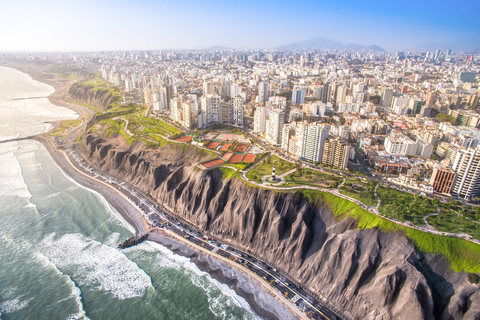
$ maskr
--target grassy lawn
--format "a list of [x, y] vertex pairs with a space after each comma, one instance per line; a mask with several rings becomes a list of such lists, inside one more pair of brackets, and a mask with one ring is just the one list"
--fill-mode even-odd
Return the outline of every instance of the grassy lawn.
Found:
[[449, 209], [443, 209], [439, 216], [428, 217], [428, 222], [439, 231], [455, 233], [465, 233], [470, 235], [474, 238], [480, 240], [480, 223], [473, 222], [458, 214], [454, 211]]
[[66, 72], [62, 72], [58, 74], [58, 77], [64, 79], [68, 79], [72, 80], [77, 81], [77, 79], [75, 75], [71, 73]]
[[76, 127], [82, 123], [82, 120], [80, 119], [77, 119], [73, 120], [69, 120], [63, 121], [60, 123], [60, 127], [56, 130], [48, 134], [51, 136], [60, 136], [64, 135], [67, 131], [75, 127]]
[[267, 175], [272, 175], [273, 164], [275, 163], [276, 171], [276, 175], [280, 175], [298, 166], [296, 164], [282, 159], [274, 155], [273, 155], [264, 160], [253, 169], [248, 171], [246, 175], [248, 179], [261, 183], [261, 177]]
[[217, 168], [222, 171], [222, 180], [225, 180], [230, 178], [234, 178], [241, 179], [241, 175], [240, 172], [237, 171], [223, 166], [224, 167]]
[[182, 131], [173, 126], [172, 126], [165, 122], [161, 120], [156, 120], [158, 125], [160, 126], [165, 130], [169, 132], [173, 135], [180, 134], [182, 133]]
[[129, 140], [130, 136], [123, 130], [125, 122], [121, 120], [112, 120], [110, 119], [105, 122], [107, 126], [107, 128], [105, 132], [105, 138], [108, 138], [113, 135], [117, 136], [121, 135], [126, 139], [124, 140]]
[[377, 190], [377, 194], [381, 200], [381, 204], [379, 208], [380, 213], [384, 215], [398, 220], [404, 222], [408, 221], [418, 226], [422, 226], [424, 223], [423, 218], [425, 215], [432, 214], [437, 212], [437, 208], [435, 204], [438, 200], [431, 200], [426, 197], [399, 191], [392, 188], [387, 188], [379, 187]]
[[230, 163], [226, 163], [223, 165], [222, 166], [232, 167], [235, 168], [239, 170], [243, 170], [251, 164], [247, 163], [249, 164], [245, 163], [236, 163], [234, 164]]
[[347, 216], [351, 216], [358, 220], [358, 228], [362, 229], [377, 228], [384, 232], [394, 232], [398, 231], [402, 232], [413, 241], [417, 248], [422, 251], [444, 255], [450, 262], [450, 267], [456, 272], [465, 272], [480, 273], [480, 245], [461, 239], [457, 238], [441, 236], [402, 226], [373, 214], [363, 209], [354, 203], [331, 194], [312, 190], [303, 190], [302, 193], [311, 201], [323, 201], [328, 204], [334, 215], [338, 219], [343, 219]]
[[343, 194], [353, 198], [360, 201], [367, 206], [377, 206], [377, 200], [374, 193], [375, 184], [367, 184], [360, 182], [354, 182], [347, 179], [344, 185], [343, 184], [338, 190]]
[[343, 181], [343, 177], [327, 174], [316, 170], [301, 168], [295, 172], [285, 177], [285, 184], [282, 186], [292, 187], [297, 186], [306, 185], [314, 187], [331, 188], [335, 188]]

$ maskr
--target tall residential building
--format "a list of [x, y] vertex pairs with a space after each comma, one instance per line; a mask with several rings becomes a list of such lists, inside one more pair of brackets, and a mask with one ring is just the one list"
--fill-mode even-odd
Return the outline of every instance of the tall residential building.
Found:
[[220, 122], [220, 105], [221, 99], [219, 95], [213, 94], [208, 94], [202, 98], [201, 103], [201, 108], [205, 111], [206, 123], [207, 126]]
[[225, 103], [221, 103], [220, 110], [220, 121], [222, 124], [229, 123], [230, 121], [230, 104], [226, 102]]
[[282, 137], [281, 148], [287, 152], [291, 149], [291, 146], [289, 145], [292, 141], [291, 139], [294, 135], [295, 137], [295, 132], [296, 124], [294, 123], [290, 124], [285, 124], [282, 131]]
[[270, 143], [274, 145], [280, 145], [282, 138], [282, 131], [284, 124], [285, 116], [285, 112], [280, 109], [275, 109], [270, 111], [269, 118], [266, 125], [266, 140]]
[[306, 125], [303, 137], [303, 149], [301, 153], [301, 157], [309, 161], [316, 162], [322, 162], [323, 154], [324, 144], [329, 135], [330, 125], [318, 124], [312, 124], [314, 123]]
[[299, 158], [303, 158], [304, 156], [304, 149], [305, 139], [304, 139], [307, 126], [307, 122], [299, 122], [301, 123], [297, 123], [297, 126], [295, 132], [295, 136], [296, 136], [295, 140], [295, 144], [294, 149], [293, 147], [295, 157]]
[[254, 132], [257, 133], [261, 133], [259, 134], [266, 132], [266, 124], [268, 113], [268, 109], [263, 107], [257, 107], [254, 113]]
[[243, 98], [239, 97], [235, 97], [231, 99], [230, 104], [230, 123], [238, 126], [242, 126], [243, 128], [243, 117], [244, 113]]
[[385, 86], [382, 90], [381, 98], [380, 102], [381, 106], [389, 108], [391, 105], [393, 98], [394, 94], [394, 90], [390, 88], [386, 87]]
[[292, 104], [300, 104], [304, 103], [305, 99], [305, 90], [298, 88], [294, 88], [292, 92]]
[[166, 94], [165, 90], [163, 90], [153, 93], [153, 110], [159, 111], [163, 110], [167, 110], [169, 106], [168, 102], [167, 104]]
[[453, 161], [452, 169], [456, 172], [456, 178], [451, 193], [454, 195], [467, 200], [476, 196], [480, 183], [480, 149], [478, 148], [461, 149], [457, 152]]
[[335, 101], [337, 104], [340, 103], [344, 103], [345, 101], [347, 89], [345, 86], [341, 85], [339, 87], [338, 85], [335, 96]]
[[437, 164], [434, 168], [431, 176], [430, 183], [433, 187], [434, 191], [445, 194], [449, 194], [452, 188], [455, 178], [455, 172], [451, 169], [441, 166]]
[[258, 89], [259, 103], [264, 103], [268, 101], [269, 95], [268, 96], [269, 88], [269, 83], [263, 81], [258, 84]]
[[170, 117], [173, 121], [177, 122], [181, 122], [182, 120], [180, 116], [182, 108], [182, 99], [180, 98], [175, 98], [170, 100]]
[[323, 93], [322, 101], [323, 103], [327, 103], [332, 101], [332, 93], [334, 90], [334, 84], [327, 82], [326, 82], [323, 87], [324, 88]]
[[191, 129], [193, 124], [192, 117], [192, 103], [194, 103], [188, 100], [183, 103], [183, 124], [187, 129]]
[[347, 168], [350, 151], [351, 147], [346, 140], [337, 137], [335, 138], [328, 138], [325, 142], [323, 153], [322, 164], [338, 168], [342, 170]]
[[434, 106], [437, 101], [439, 95], [437, 91], [433, 91], [429, 93], [426, 98], [426, 106]]

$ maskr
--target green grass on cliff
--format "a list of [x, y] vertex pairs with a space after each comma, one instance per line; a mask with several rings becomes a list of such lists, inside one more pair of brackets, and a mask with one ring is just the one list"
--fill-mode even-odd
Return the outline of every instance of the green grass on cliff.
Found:
[[80, 119], [77, 119], [73, 120], [67, 120], [60, 122], [60, 125], [58, 129], [49, 133], [50, 136], [61, 136], [65, 134], [70, 130], [76, 127], [82, 123], [82, 120]]
[[377, 190], [377, 194], [381, 200], [381, 204], [378, 210], [384, 215], [398, 220], [404, 222], [408, 221], [418, 226], [422, 226], [424, 224], [423, 217], [429, 214], [433, 214], [437, 212], [438, 200], [430, 199], [426, 197], [415, 194], [399, 191], [393, 188], [378, 187]]
[[82, 81], [77, 84], [81, 85], [81, 86], [93, 88], [93, 90], [97, 91], [101, 90], [109, 93], [109, 95], [122, 97], [122, 93], [121, 90], [109, 84], [102, 80], [99, 74], [97, 74], [95, 78]]
[[241, 179], [241, 173], [238, 171], [225, 167], [219, 167], [218, 169], [222, 171], [222, 180], [233, 178]]
[[323, 201], [328, 205], [337, 219], [341, 219], [347, 216], [351, 216], [358, 220], [358, 228], [362, 229], [377, 228], [384, 232], [403, 232], [416, 246], [420, 251], [444, 255], [449, 261], [452, 270], [456, 272], [465, 272], [480, 273], [480, 245], [458, 238], [437, 235], [406, 227], [395, 223], [377, 216], [363, 209], [354, 203], [331, 194], [318, 191], [308, 190], [301, 191], [309, 200], [314, 202]]

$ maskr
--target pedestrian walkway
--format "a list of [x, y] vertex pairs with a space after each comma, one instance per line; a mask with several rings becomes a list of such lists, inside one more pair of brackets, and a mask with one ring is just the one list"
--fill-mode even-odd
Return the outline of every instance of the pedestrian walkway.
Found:
[[279, 180], [281, 181], [277, 182], [273, 182], [269, 181], [269, 178], [271, 178], [271, 175], [266, 175], [261, 178], [263, 185], [279, 186], [280, 185], [284, 183], [285, 183], [285, 181], [284, 177], [288, 175], [293, 173], [298, 170], [298, 168], [294, 168], [284, 173], [275, 177]]

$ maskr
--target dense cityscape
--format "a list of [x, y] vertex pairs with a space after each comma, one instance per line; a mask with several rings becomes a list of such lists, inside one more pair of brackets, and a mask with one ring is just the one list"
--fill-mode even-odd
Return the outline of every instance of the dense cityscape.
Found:
[[477, 194], [480, 183], [480, 152], [477, 148], [480, 137], [480, 116], [477, 110], [480, 103], [478, 55], [436, 51], [421, 53], [390, 53], [373, 51], [361, 52], [320, 52], [316, 51], [296, 52], [216, 50], [212, 51], [182, 51], [120, 52], [64, 55], [56, 59], [74, 68], [88, 67], [97, 69], [101, 74], [102, 79], [123, 90], [123, 103], [144, 104], [150, 106], [149, 115], [169, 118], [188, 132], [207, 129], [220, 124], [230, 125], [252, 134], [288, 154], [291, 158], [304, 160], [316, 164], [354, 172], [360, 169], [360, 154], [367, 164], [362, 169], [372, 168], [379, 173], [389, 175], [394, 183], [428, 194], [436, 193], [470, 202], [478, 199]]

